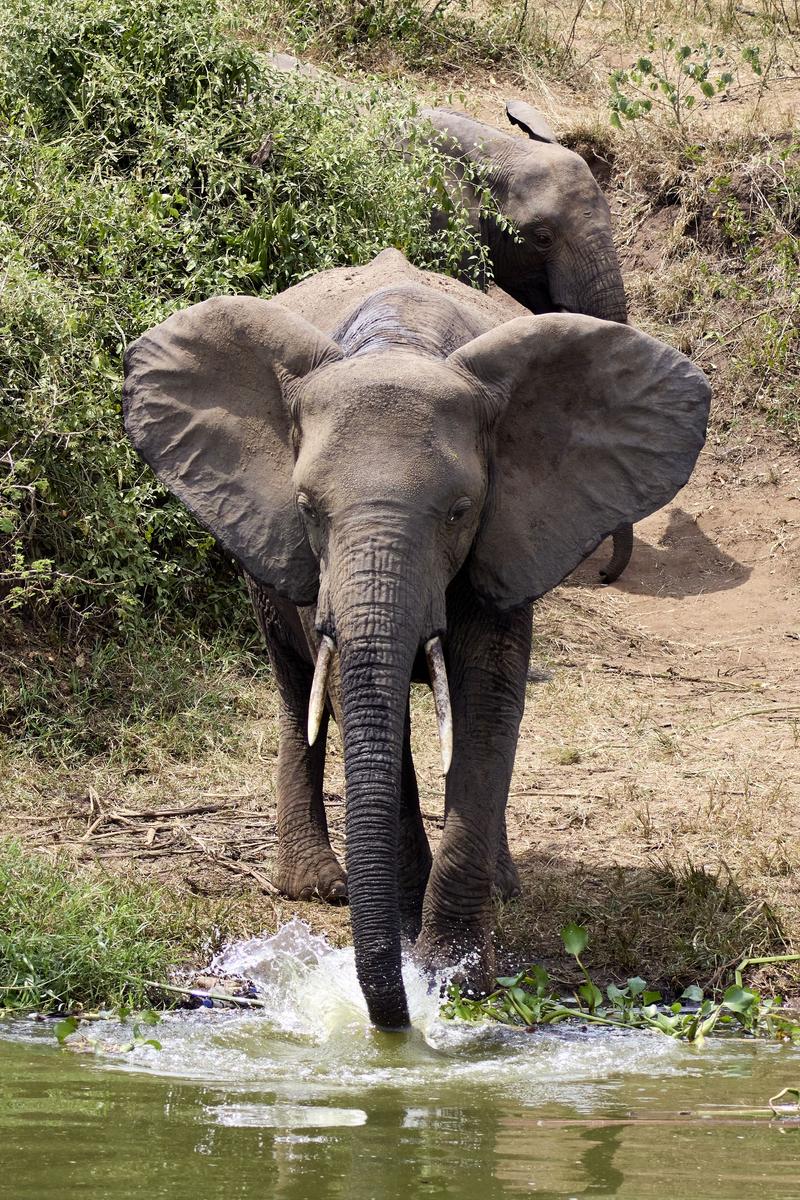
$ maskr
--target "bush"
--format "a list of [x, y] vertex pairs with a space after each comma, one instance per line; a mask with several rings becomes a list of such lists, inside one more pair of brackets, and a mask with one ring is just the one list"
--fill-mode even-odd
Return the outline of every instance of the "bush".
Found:
[[444, 161], [427, 146], [412, 144], [406, 157], [399, 150], [399, 138], [414, 110], [410, 101], [271, 73], [258, 54], [229, 35], [212, 0], [10, 0], [0, 13], [0, 257], [6, 265], [0, 301], [0, 378], [4, 392], [0, 425], [0, 604], [36, 614], [59, 613], [132, 627], [150, 610], [179, 616], [206, 612], [217, 622], [244, 602], [234, 573], [214, 542], [158, 484], [121, 436], [121, 358], [126, 343], [175, 309], [219, 293], [274, 294], [307, 274], [340, 264], [363, 262], [393, 244], [419, 265], [453, 269], [460, 260], [482, 256], [458, 211], [443, 235], [431, 234], [427, 217], [433, 200], [444, 196]]

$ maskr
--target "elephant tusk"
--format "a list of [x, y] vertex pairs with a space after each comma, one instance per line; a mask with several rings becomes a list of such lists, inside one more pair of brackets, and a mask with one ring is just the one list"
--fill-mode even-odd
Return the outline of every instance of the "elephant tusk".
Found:
[[314, 745], [318, 735], [321, 721], [325, 706], [328, 676], [333, 653], [335, 648], [333, 641], [329, 636], [323, 635], [318, 649], [308, 708], [308, 745]]
[[425, 652], [429, 670], [439, 733], [442, 759], [442, 774], [447, 775], [452, 761], [453, 741], [453, 722], [446, 669], [441, 641], [438, 636], [429, 640], [425, 645]]

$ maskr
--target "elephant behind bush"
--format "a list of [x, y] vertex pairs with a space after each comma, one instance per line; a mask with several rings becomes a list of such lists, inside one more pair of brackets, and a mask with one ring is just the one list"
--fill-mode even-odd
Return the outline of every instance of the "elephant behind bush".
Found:
[[[619, 322], [627, 321], [626, 297], [607, 202], [584, 158], [557, 143], [556, 135], [536, 108], [514, 99], [505, 106], [510, 122], [528, 134], [527, 140], [481, 122], [464, 113], [448, 109], [425, 109], [422, 114], [434, 127], [440, 147], [453, 161], [453, 197], [466, 208], [471, 224], [487, 247], [496, 284], [533, 313], [573, 312]], [[618, 578], [630, 560], [633, 544], [632, 526], [627, 523], [613, 533], [613, 557], [600, 573], [608, 584]], [[481, 193], [487, 187], [501, 220], [485, 209]], [[434, 213], [434, 225], [445, 223], [448, 215], [442, 209]]]

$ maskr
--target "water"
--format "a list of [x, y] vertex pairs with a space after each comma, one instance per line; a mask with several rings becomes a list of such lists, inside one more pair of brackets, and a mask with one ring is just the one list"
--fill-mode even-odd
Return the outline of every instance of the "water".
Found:
[[437, 1001], [411, 966], [405, 972], [414, 1029], [408, 1036], [379, 1034], [368, 1026], [349, 950], [335, 950], [294, 921], [273, 937], [234, 946], [219, 965], [254, 979], [269, 1006], [259, 1014], [202, 1010], [169, 1015], [155, 1031], [164, 1048], [119, 1052], [131, 1032], [108, 1022], [88, 1030], [97, 1047], [83, 1052], [57, 1047], [50, 1026], [23, 1021], [0, 1023], [0, 1196], [5, 1200], [81, 1197], [87, 1200], [233, 1200], [238, 1197], [290, 1200], [414, 1200], [418, 1197], [458, 1197], [465, 1200], [524, 1195], [560, 1200], [617, 1197], [627, 1200], [729, 1200], [756, 1189], [760, 1200], [796, 1200], [800, 1195], [800, 1125], [736, 1111], [761, 1106], [782, 1087], [800, 1084], [800, 1050], [772, 1045], [716, 1041], [700, 1052], [653, 1035], [567, 1032], [519, 1033], [438, 1021]]

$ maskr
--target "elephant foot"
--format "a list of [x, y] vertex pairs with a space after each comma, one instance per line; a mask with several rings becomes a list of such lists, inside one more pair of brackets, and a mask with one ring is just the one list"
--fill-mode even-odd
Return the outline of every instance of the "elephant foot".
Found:
[[323, 859], [310, 866], [300, 866], [296, 864], [286, 867], [278, 865], [273, 877], [273, 881], [279, 892], [288, 899], [305, 901], [318, 898], [330, 904], [346, 904], [348, 898], [346, 874], [334, 855], [329, 851]]
[[491, 938], [486, 929], [439, 932], [424, 927], [414, 948], [414, 958], [432, 977], [444, 970], [455, 968], [453, 973], [448, 972], [451, 981], [458, 984], [464, 990], [477, 995], [484, 995], [491, 991], [495, 984], [495, 957]]
[[401, 889], [400, 902], [400, 922], [402, 936], [414, 943], [420, 934], [422, 926], [422, 913], [424, 897], [424, 890], [414, 894], [410, 894]]
[[401, 858], [398, 880], [401, 930], [404, 937], [413, 942], [419, 936], [421, 929], [424, 898], [431, 867], [431, 856], [426, 841], [413, 858], [409, 854]]
[[509, 856], [498, 862], [494, 880], [494, 894], [504, 903], [521, 896], [522, 886], [518, 870]]

